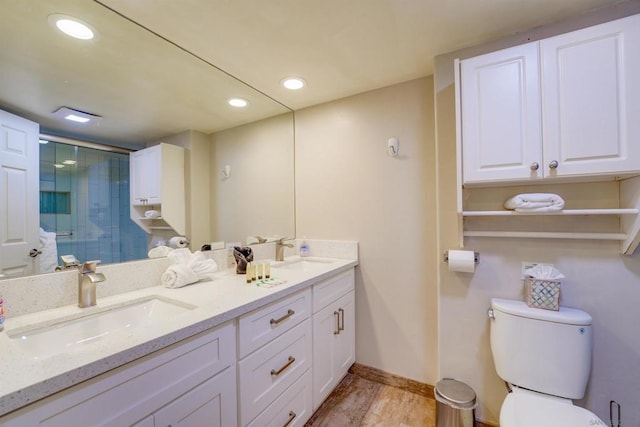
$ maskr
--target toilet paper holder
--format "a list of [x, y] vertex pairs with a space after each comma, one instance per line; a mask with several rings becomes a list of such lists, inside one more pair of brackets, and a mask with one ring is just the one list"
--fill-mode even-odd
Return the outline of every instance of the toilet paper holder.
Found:
[[[479, 264], [479, 252], [475, 252], [474, 250], [474, 260], [475, 264]], [[449, 259], [449, 251], [445, 251], [443, 255], [443, 260], [448, 263]]]

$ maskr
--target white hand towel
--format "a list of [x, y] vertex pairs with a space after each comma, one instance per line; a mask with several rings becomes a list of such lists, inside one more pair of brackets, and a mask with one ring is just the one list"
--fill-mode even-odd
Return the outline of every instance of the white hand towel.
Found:
[[161, 281], [164, 286], [168, 288], [179, 288], [194, 283], [198, 281], [198, 277], [195, 272], [185, 264], [173, 264], [167, 268], [165, 272], [161, 277]]
[[197, 251], [192, 254], [190, 259], [187, 265], [195, 272], [199, 279], [202, 279], [213, 273], [217, 272], [217, 265], [213, 259], [207, 259], [201, 251]]
[[173, 249], [166, 246], [159, 246], [152, 248], [148, 253], [148, 257], [151, 258], [158, 258], [167, 257], [168, 254], [173, 251]]
[[172, 264], [181, 264], [188, 265], [189, 261], [191, 257], [191, 251], [187, 248], [178, 248], [180, 249], [175, 249], [170, 252], [167, 256], [169, 260], [170, 260]]
[[46, 232], [41, 228], [39, 229], [40, 251], [42, 252], [39, 257], [39, 272], [42, 273], [53, 272], [58, 265], [57, 262], [58, 257], [57, 253], [56, 236], [56, 232]]
[[519, 212], [551, 212], [563, 210], [565, 202], [559, 195], [551, 193], [526, 193], [516, 195], [504, 202], [504, 207]]

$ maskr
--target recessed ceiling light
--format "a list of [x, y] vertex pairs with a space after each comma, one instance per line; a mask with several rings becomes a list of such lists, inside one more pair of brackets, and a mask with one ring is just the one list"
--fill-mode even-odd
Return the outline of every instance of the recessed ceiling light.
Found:
[[54, 116], [78, 123], [84, 123], [100, 121], [102, 117], [98, 115], [74, 109], [67, 107], [61, 107], [56, 110], [53, 113]]
[[73, 165], [77, 163], [75, 160], [67, 159], [66, 161], [65, 159], [62, 163], [66, 165]]
[[282, 80], [281, 84], [286, 88], [290, 90], [298, 90], [304, 87], [305, 83], [304, 79], [296, 77], [292, 77]]
[[89, 25], [78, 19], [67, 15], [55, 14], [48, 17], [49, 22], [62, 32], [72, 37], [83, 40], [89, 40], [94, 38], [95, 34], [94, 30]]
[[245, 107], [248, 105], [248, 101], [246, 99], [240, 98], [232, 98], [228, 100], [229, 105], [240, 108]]

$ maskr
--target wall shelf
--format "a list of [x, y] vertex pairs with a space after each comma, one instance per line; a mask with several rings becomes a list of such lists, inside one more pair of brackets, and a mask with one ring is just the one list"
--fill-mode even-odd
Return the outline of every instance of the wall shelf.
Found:
[[626, 233], [603, 233], [595, 232], [591, 233], [569, 232], [531, 232], [509, 231], [465, 231], [463, 233], [465, 237], [488, 237], [511, 238], [537, 238], [556, 239], [609, 240], [615, 240], [624, 241], [628, 237]]
[[462, 214], [464, 217], [479, 216], [542, 216], [565, 215], [636, 215], [640, 213], [639, 209], [630, 208], [628, 209], [583, 209], [563, 210], [555, 212], [518, 212], [509, 210], [493, 211], [463, 211]]

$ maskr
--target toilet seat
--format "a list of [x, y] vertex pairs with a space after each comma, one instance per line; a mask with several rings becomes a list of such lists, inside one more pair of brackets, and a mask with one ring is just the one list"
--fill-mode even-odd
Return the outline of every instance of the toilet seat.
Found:
[[500, 414], [500, 427], [571, 427], [606, 426], [607, 424], [600, 420], [596, 415], [585, 409], [574, 405], [570, 400], [519, 388], [514, 386], [512, 392], [508, 395], [503, 403]]

